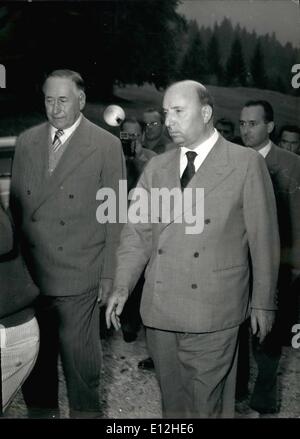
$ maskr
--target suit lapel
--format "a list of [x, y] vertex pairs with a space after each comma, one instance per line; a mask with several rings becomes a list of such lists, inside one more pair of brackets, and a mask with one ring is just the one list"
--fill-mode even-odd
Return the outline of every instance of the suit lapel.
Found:
[[[227, 143], [223, 138], [219, 136], [218, 140], [194, 176], [186, 187], [194, 189], [199, 188], [204, 188], [204, 197], [206, 198], [211, 191], [221, 184], [223, 180], [229, 176], [233, 172], [234, 168], [229, 161]], [[179, 171], [180, 151], [179, 151], [175, 158], [169, 162], [165, 176], [167, 181], [166, 187], [170, 189], [176, 187], [180, 187]], [[193, 196], [189, 198], [190, 202], [184, 204], [184, 212], [191, 209], [197, 201], [195, 196], [196, 192], [192, 191]], [[183, 214], [173, 216], [173, 208], [170, 216], [171, 220], [169, 223], [164, 223], [162, 229]]]
[[218, 140], [192, 179], [187, 187], [196, 188], [204, 188], [205, 197], [224, 180], [227, 176], [231, 174], [234, 168], [229, 161], [228, 152], [228, 148], [226, 142], [223, 138], [219, 136]]
[[274, 174], [280, 170], [280, 167], [278, 161], [278, 155], [276, 150], [276, 146], [272, 143], [271, 144], [271, 148], [265, 159], [266, 163], [270, 173]]
[[[35, 211], [52, 195], [63, 182], [89, 155], [95, 151], [95, 147], [91, 146], [90, 137], [90, 131], [88, 127], [88, 121], [82, 116], [82, 121], [72, 136], [69, 143], [52, 175], [48, 178], [43, 192], [36, 207]], [[44, 166], [44, 172], [48, 172], [46, 168], [48, 165], [48, 152], [44, 144], [43, 148], [47, 154], [47, 158], [43, 160]], [[48, 144], [48, 137], [47, 139], [47, 146]]]
[[42, 192], [45, 184], [45, 172], [47, 171], [48, 161], [48, 149], [47, 147], [49, 139], [49, 125], [50, 124], [46, 123], [41, 126], [40, 130], [37, 135], [32, 141], [30, 148], [27, 149], [28, 160], [30, 164], [30, 170], [32, 174], [32, 178], [34, 182], [35, 188], [37, 189], [36, 196], [37, 201], [40, 197]]

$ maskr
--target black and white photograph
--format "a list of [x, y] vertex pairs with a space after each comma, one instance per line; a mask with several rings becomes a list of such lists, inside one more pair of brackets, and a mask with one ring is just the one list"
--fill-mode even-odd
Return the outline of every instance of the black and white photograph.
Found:
[[300, 419], [300, 0], [55, 0], [1, 1], [0, 7], [0, 421], [11, 420], [102, 420], [105, 435], [125, 434], [129, 437], [144, 437], [148, 434], [194, 435], [201, 419], [243, 420], [248, 419]]

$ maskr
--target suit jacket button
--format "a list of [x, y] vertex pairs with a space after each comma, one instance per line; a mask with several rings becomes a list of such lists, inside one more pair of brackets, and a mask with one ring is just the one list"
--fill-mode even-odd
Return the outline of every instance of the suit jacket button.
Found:
[[72, 199], [74, 198], [74, 195], [73, 194], [69, 194], [69, 198]]
[[58, 248], [58, 251], [62, 251], [63, 249], [62, 245], [61, 247], [60, 245]]
[[193, 289], [197, 289], [197, 284], [192, 284], [191, 287]]
[[195, 252], [194, 255], [195, 258], [198, 258], [199, 256], [199, 252]]
[[162, 254], [163, 252], [162, 248], [161, 250], [160, 248], [158, 251], [158, 254]]
[[206, 223], [204, 224], [209, 224], [211, 221], [209, 218], [207, 220], [206, 218], [204, 222]]
[[31, 191], [29, 190], [27, 190], [27, 194], [30, 195], [31, 195]]
[[60, 226], [61, 224], [62, 226], [66, 224], [65, 223], [62, 219], [60, 222]]

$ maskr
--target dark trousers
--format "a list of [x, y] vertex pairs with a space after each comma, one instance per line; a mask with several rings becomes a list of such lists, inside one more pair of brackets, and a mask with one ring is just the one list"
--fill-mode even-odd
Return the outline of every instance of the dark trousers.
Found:
[[135, 287], [129, 297], [125, 305], [121, 315], [121, 322], [123, 333], [125, 332], [134, 333], [138, 333], [141, 326], [142, 322], [140, 314], [140, 305], [143, 287], [145, 281], [144, 277], [144, 273], [142, 273]]
[[[297, 322], [297, 318], [299, 293], [299, 283], [300, 277], [294, 275], [289, 267], [285, 266], [280, 267], [278, 286], [278, 310], [274, 326], [261, 345], [255, 335], [252, 340], [253, 355], [257, 365], [258, 373], [250, 402], [251, 407], [262, 412], [274, 412], [278, 410], [277, 380], [278, 370], [281, 355], [282, 345], [290, 346], [292, 337], [291, 327]], [[240, 335], [240, 350], [238, 360], [238, 365], [237, 396], [243, 393], [248, 384], [249, 374], [249, 342], [248, 327], [244, 326]]]
[[250, 345], [249, 347], [250, 339], [250, 320], [248, 319], [240, 325], [239, 334], [239, 340], [238, 363], [237, 371], [236, 392], [236, 399], [242, 399], [248, 395], [248, 387], [250, 375]]
[[236, 375], [238, 338], [238, 326], [230, 329], [215, 332], [194, 334], [163, 331], [151, 328], [146, 328], [146, 332], [148, 348], [153, 360], [162, 395], [163, 418], [201, 418], [234, 417], [234, 402]]
[[40, 329], [40, 350], [35, 367], [23, 387], [24, 400], [29, 408], [35, 408], [54, 409], [58, 408], [58, 354], [60, 353], [67, 389], [71, 416], [79, 413], [78, 417], [86, 413], [86, 417], [94, 417], [100, 410], [98, 390], [101, 362], [101, 347], [99, 337], [99, 310], [97, 302], [97, 290], [79, 295], [59, 297], [45, 296], [41, 295], [37, 302], [37, 317]]

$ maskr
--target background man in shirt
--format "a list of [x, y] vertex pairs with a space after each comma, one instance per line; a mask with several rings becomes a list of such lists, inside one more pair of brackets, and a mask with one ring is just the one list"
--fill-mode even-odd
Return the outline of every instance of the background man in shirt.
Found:
[[[292, 336], [291, 329], [297, 314], [296, 302], [297, 298], [293, 287], [300, 273], [300, 227], [299, 223], [300, 201], [300, 161], [298, 156], [276, 146], [269, 137], [274, 128], [274, 118], [273, 109], [269, 102], [262, 100], [248, 101], [242, 109], [240, 117], [240, 131], [244, 145], [257, 151], [264, 158], [272, 180], [276, 200], [281, 249], [280, 268], [278, 281], [279, 305], [278, 314], [272, 331], [267, 337], [263, 344], [254, 343], [254, 352], [258, 367], [258, 375], [250, 403], [251, 407], [261, 413], [274, 413], [279, 410], [277, 399], [277, 372], [281, 351], [282, 344], [287, 342], [289, 345]], [[243, 346], [248, 349], [247, 338]]]
[[300, 155], [300, 128], [295, 125], [284, 125], [281, 129], [279, 135], [279, 146], [284, 149], [288, 151], [292, 152], [298, 155]]
[[165, 133], [165, 128], [164, 124], [163, 115], [157, 110], [153, 108], [149, 108], [143, 112], [143, 120], [144, 134], [143, 143], [144, 147], [153, 151], [157, 154], [163, 153], [175, 147], [170, 140], [170, 139]]
[[49, 75], [44, 84], [45, 105], [48, 122], [25, 131], [18, 137], [12, 173], [11, 206], [22, 239], [24, 251], [31, 274], [41, 293], [37, 306], [37, 316], [41, 333], [40, 353], [36, 365], [23, 390], [26, 403], [33, 410], [37, 409], [40, 416], [56, 415], [58, 407], [58, 383], [57, 358], [60, 353], [67, 386], [71, 417], [95, 417], [99, 415], [98, 389], [100, 370], [99, 313], [97, 301], [98, 297], [104, 304], [112, 285], [115, 251], [119, 240], [120, 224], [99, 224], [96, 219], [97, 202], [95, 193], [102, 187], [110, 187], [118, 194], [119, 179], [125, 178], [126, 173], [120, 140], [88, 121], [81, 113], [85, 105], [84, 83], [79, 73], [68, 70], [56, 70]]
[[[123, 229], [121, 243], [117, 253], [117, 263], [114, 291], [108, 302], [106, 315], [108, 327], [112, 323], [116, 328], [120, 328], [120, 315], [127, 299], [146, 264], [145, 281], [141, 304], [141, 317], [146, 328], [148, 347], [154, 363], [162, 394], [163, 417], [232, 417], [234, 413], [234, 396], [239, 325], [245, 320], [249, 310], [249, 249], [251, 255], [254, 279], [251, 302], [251, 317], [253, 330], [262, 341], [271, 328], [274, 316], [279, 246], [274, 196], [271, 181], [262, 158], [256, 152], [230, 143], [220, 136], [213, 126], [213, 102], [206, 88], [201, 84], [194, 81], [183, 81], [171, 85], [166, 91], [163, 102], [166, 127], [178, 148], [152, 159], [145, 169], [138, 184], [149, 194], [152, 188], [176, 189], [184, 195], [188, 188], [195, 194], [196, 188], [204, 188], [204, 228], [201, 234], [186, 234], [186, 210], [177, 222], [170, 210], [170, 221], [163, 221], [156, 211], [149, 212], [148, 221], [136, 223], [129, 221]], [[159, 216], [156, 221], [151, 220], [151, 213]]]

